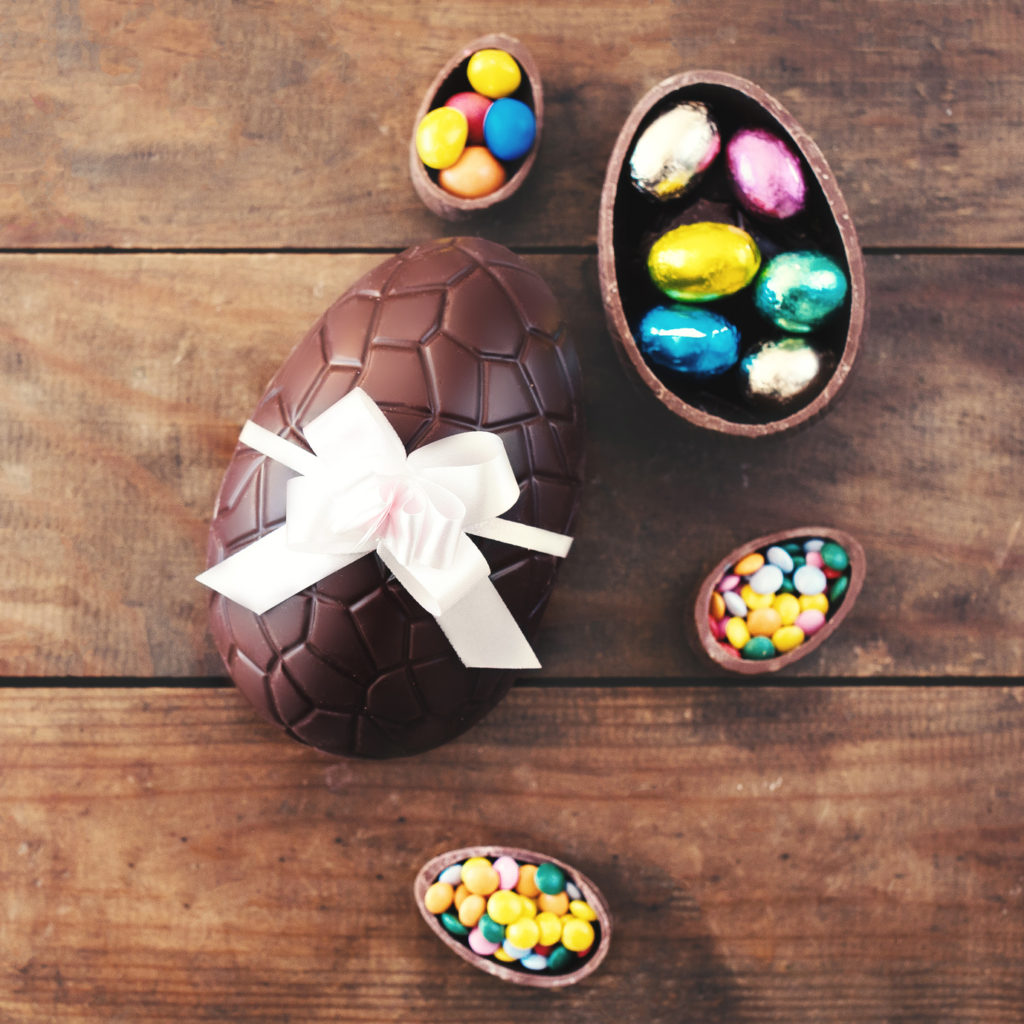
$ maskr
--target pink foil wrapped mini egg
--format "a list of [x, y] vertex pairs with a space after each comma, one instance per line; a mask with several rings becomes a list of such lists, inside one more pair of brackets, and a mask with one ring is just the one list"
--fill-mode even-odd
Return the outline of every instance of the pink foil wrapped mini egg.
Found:
[[734, 190], [741, 203], [753, 213], [775, 219], [786, 219], [802, 211], [806, 200], [807, 186], [798, 157], [781, 138], [763, 129], [753, 128], [738, 131], [727, 144], [726, 157]]

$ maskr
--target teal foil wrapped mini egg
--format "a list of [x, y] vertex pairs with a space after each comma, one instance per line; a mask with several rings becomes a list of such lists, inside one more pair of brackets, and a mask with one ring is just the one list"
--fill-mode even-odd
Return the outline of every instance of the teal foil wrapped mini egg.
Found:
[[697, 377], [708, 377], [722, 373], [734, 366], [738, 360], [740, 336], [737, 328], [726, 318], [709, 310], [681, 305], [656, 306], [646, 314], [639, 326], [639, 348], [650, 362], [658, 366]]
[[848, 286], [845, 274], [835, 261], [823, 253], [802, 250], [778, 254], [764, 266], [755, 284], [754, 301], [759, 312], [783, 330], [803, 334], [815, 330], [834, 312], [842, 306], [847, 294]]

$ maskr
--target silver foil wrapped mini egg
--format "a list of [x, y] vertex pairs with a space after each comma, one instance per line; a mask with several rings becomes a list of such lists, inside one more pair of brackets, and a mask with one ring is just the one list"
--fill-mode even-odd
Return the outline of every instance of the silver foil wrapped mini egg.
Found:
[[629, 163], [632, 181], [638, 190], [658, 200], [666, 200], [679, 196], [695, 183], [718, 154], [720, 147], [719, 131], [705, 103], [684, 101], [657, 117], [644, 131], [635, 144]]

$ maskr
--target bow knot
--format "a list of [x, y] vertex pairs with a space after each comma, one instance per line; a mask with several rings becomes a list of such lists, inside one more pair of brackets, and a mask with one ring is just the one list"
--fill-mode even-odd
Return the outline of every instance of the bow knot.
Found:
[[379, 408], [361, 389], [354, 389], [303, 429], [313, 454], [248, 421], [239, 439], [300, 474], [287, 482], [285, 524], [199, 575], [199, 581], [259, 614], [373, 550], [414, 598], [435, 617], [463, 662], [470, 667], [519, 668], [540, 667], [535, 655], [489, 579], [489, 566], [467, 534], [485, 536], [564, 558], [572, 541], [563, 535], [497, 518], [515, 504], [520, 491], [500, 437], [474, 430], [436, 441], [409, 454]]

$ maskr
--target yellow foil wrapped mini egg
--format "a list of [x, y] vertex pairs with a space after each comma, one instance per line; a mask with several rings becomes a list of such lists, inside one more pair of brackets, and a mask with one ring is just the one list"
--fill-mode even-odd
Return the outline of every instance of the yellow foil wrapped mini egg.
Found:
[[761, 256], [757, 245], [748, 233], [733, 225], [715, 222], [700, 222], [681, 226], [667, 232], [654, 243], [648, 255], [648, 269], [652, 282], [665, 294], [678, 302], [708, 302], [736, 292], [750, 284], [760, 268]]

